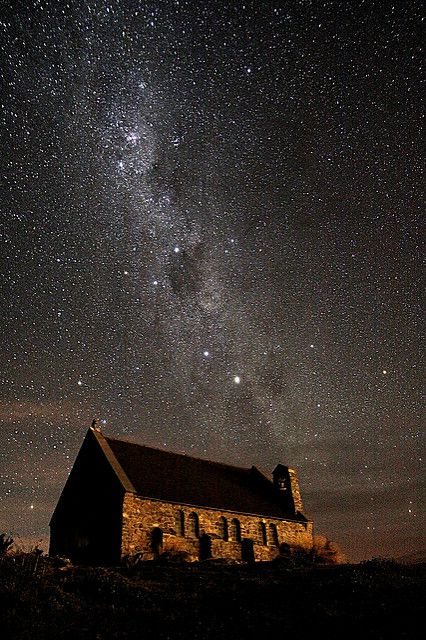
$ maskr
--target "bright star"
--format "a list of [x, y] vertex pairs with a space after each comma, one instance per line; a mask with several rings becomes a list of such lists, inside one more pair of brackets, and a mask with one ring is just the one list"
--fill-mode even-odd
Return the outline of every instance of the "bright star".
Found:
[[235, 376], [234, 379], [234, 383], [236, 384], [240, 384], [241, 380], [240, 376]]
[[81, 380], [78, 380], [77, 382], [78, 386], [82, 386], [82, 384], [83, 384]]
[[206, 349], [203, 353], [204, 356], [207, 357], [210, 355], [209, 351], [207, 350]]
[[176, 254], [180, 252], [180, 248], [177, 246], [175, 247], [174, 248], [174, 253], [176, 253]]

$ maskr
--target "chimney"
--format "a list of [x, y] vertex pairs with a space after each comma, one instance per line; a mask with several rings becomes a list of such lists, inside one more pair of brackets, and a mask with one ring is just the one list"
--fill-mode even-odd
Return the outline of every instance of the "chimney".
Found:
[[288, 502], [289, 506], [294, 510], [295, 514], [299, 513], [303, 513], [303, 504], [301, 498], [299, 485], [296, 470], [285, 466], [279, 463], [273, 472], [273, 483], [276, 488]]

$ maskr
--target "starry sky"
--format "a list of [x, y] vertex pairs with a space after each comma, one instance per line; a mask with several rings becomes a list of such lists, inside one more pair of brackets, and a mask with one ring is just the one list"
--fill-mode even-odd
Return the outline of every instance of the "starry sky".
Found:
[[130, 438], [144, 444], [243, 466], [256, 465], [270, 473], [279, 461], [297, 468], [307, 513], [314, 519], [316, 531], [338, 541], [351, 560], [411, 553], [422, 549], [422, 442], [420, 391], [420, 213], [422, 206], [421, 118], [422, 16], [420, 1], [358, 0], [227, 1], [11, 0], [3, 2], [0, 18], [1, 95], [0, 326], [0, 527], [22, 544], [47, 540], [49, 518], [92, 418], [102, 419], [105, 435]]

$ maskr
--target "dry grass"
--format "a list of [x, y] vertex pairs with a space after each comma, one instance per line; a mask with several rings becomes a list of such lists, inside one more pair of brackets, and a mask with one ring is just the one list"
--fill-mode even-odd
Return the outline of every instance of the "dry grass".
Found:
[[[131, 568], [110, 568], [71, 566], [35, 553], [4, 555], [0, 560], [0, 626], [4, 640], [106, 640], [119, 638], [125, 640], [177, 640], [190, 638], [210, 640], [244, 638], [265, 634], [276, 635], [297, 634], [298, 639], [357, 637], [376, 640], [394, 638], [399, 640], [415, 638], [415, 626], [422, 623], [425, 591], [425, 565], [403, 566], [389, 560], [380, 559], [357, 565], [316, 565], [288, 568], [278, 562], [231, 566], [217, 562], [176, 563], [171, 561], [143, 562]], [[180, 549], [174, 548], [169, 552], [178, 553]]]

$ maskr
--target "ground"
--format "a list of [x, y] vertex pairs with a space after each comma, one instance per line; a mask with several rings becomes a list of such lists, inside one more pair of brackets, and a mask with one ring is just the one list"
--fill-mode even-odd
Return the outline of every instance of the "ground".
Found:
[[56, 566], [52, 560], [32, 555], [0, 558], [0, 626], [4, 640], [71, 639], [81, 640], [146, 639], [160, 640], [201, 639], [242, 639], [270, 634], [297, 634], [297, 638], [335, 638], [414, 639], [420, 636], [425, 598], [425, 565], [400, 565], [391, 561], [379, 560], [361, 564], [318, 567], [291, 567], [279, 562], [239, 565], [208, 561], [190, 564], [145, 562], [136, 567], [111, 569], [91, 567]]

